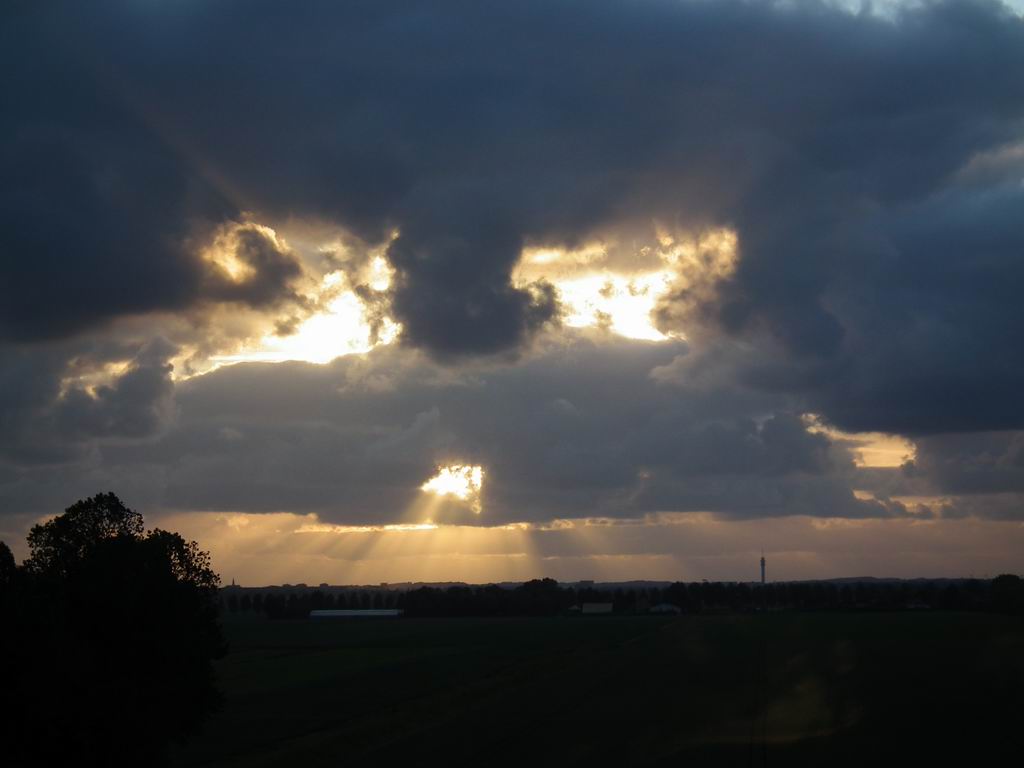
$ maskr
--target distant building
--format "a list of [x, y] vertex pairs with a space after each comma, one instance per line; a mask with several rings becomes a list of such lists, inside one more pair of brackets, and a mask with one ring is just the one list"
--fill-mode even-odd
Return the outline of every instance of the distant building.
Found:
[[611, 614], [613, 611], [613, 603], [583, 603], [580, 611], [584, 614]]
[[403, 610], [399, 609], [343, 609], [339, 610], [333, 609], [328, 610], [316, 610], [310, 611], [309, 618], [314, 619], [366, 618], [389, 618], [398, 617], [403, 614]]
[[761, 576], [761, 583], [763, 586], [766, 582], [766, 563], [765, 558], [762, 551], [762, 555], [760, 560]]

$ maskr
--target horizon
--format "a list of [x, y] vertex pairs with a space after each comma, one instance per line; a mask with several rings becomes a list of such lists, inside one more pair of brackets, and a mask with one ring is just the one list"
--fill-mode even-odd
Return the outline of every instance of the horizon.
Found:
[[[223, 587], [235, 582], [268, 586], [287, 584], [373, 585], [383, 583], [517, 583], [548, 577], [562, 583], [585, 581], [738, 582], [759, 581], [761, 545], [753, 543], [761, 535], [807, 537], [821, 546], [788, 551], [764, 548], [769, 583], [857, 578], [896, 579], [989, 579], [1003, 573], [1020, 573], [1024, 538], [1024, 524], [1008, 520], [997, 526], [959, 520], [954, 537], [958, 546], [985, 548], [972, 558], [949, 556], [950, 542], [934, 540], [936, 535], [949, 533], [921, 521], [905, 521], [896, 540], [880, 542], [872, 553], [859, 548], [877, 541], [874, 521], [824, 520], [812, 517], [736, 522], [697, 514], [673, 520], [675, 543], [665, 542], [665, 527], [653, 531], [662, 552], [637, 555], [588, 556], [543, 554], [550, 544], [531, 546], [532, 552], [490, 552], [479, 557], [451, 551], [452, 547], [466, 546], [466, 537], [508, 534], [506, 527], [489, 530], [480, 526], [445, 526], [465, 530], [452, 542], [437, 541], [437, 528], [349, 531], [345, 542], [370, 555], [359, 561], [337, 558], [338, 533], [308, 530], [310, 524], [290, 516], [292, 527], [283, 529], [279, 515], [257, 520], [273, 530], [250, 530], [254, 523], [246, 516], [242, 533], [232, 515], [204, 514], [155, 517], [146, 527], [175, 529], [211, 553], [214, 570], [220, 574]], [[305, 555], [295, 555], [293, 546], [274, 545], [273, 539], [291, 536], [313, 539], [318, 548]], [[518, 547], [531, 535], [543, 536], [551, 530], [521, 526], [515, 530]], [[19, 561], [28, 555], [25, 539], [7, 541]], [[401, 553], [387, 537], [412, 536], [408, 550]], [[724, 550], [732, 527], [739, 528], [737, 551]], [[415, 536], [430, 536], [431, 551], [425, 553]], [[645, 573], [636, 569], [636, 563], [657, 563]], [[309, 560], [319, 564], [319, 570], [303, 567]], [[880, 564], [890, 558], [901, 560], [898, 565]], [[906, 558], [905, 552], [917, 548], [916, 558]], [[602, 566], [587, 572], [596, 559]], [[336, 552], [334, 557], [324, 557], [323, 550]], [[504, 562], [498, 569], [492, 564], [497, 558]], [[383, 555], [373, 556], [375, 550], [384, 547]], [[267, 572], [279, 575], [266, 582]], [[494, 550], [493, 541], [480, 546]], [[705, 550], [693, 555], [694, 547]]]
[[[457, 581], [423, 582], [403, 582], [372, 584], [317, 584], [295, 583], [252, 585], [232, 583], [220, 585], [219, 590], [236, 588], [251, 590], [290, 589], [323, 590], [396, 590], [404, 588], [463, 586], [470, 587], [485, 587], [494, 586], [505, 588], [521, 586], [529, 581], [541, 581], [547, 577], [525, 581], [516, 581], [472, 583]], [[763, 585], [774, 584], [834, 583], [879, 582], [935, 582], [992, 581], [990, 577], [912, 577], [908, 578], [890, 577], [858, 576], [827, 579], [788, 580], [772, 582], [766, 581]], [[615, 588], [633, 585], [655, 585], [666, 586], [676, 583], [701, 584], [762, 585], [761, 581], [723, 581], [713, 582], [706, 580], [688, 582], [659, 580], [637, 579], [626, 581], [597, 581], [584, 579], [576, 581], [554, 581], [560, 587], [572, 587]]]

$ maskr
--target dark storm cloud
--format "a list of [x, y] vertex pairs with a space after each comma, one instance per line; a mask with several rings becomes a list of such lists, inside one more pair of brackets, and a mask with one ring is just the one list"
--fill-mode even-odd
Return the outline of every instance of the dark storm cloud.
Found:
[[[28, 502], [30, 488], [63, 487], [72, 498], [106, 487], [143, 487], [155, 504], [184, 508], [309, 509], [347, 520], [390, 519], [447, 452], [499, 468], [488, 480], [497, 519], [636, 513], [659, 508], [712, 509], [744, 516], [784, 514], [899, 515], [899, 505], [854, 499], [850, 488], [862, 480], [844, 450], [803, 429], [797, 415], [808, 410], [847, 430], [879, 430], [927, 437], [914, 469], [870, 480], [876, 488], [1017, 491], [1011, 452], [940, 444], [938, 433], [1024, 428], [1024, 309], [1024, 188], [1024, 22], [993, 1], [950, 0], [894, 10], [890, 19], [814, 3], [617, 1], [283, 3], [12, 3], [0, 31], [6, 102], [0, 138], [0, 450], [14, 468], [4, 494]], [[405, 324], [404, 342], [468, 369], [415, 368], [414, 374], [349, 359], [329, 368], [256, 366], [221, 372], [183, 385], [179, 425], [165, 347], [133, 342], [115, 350], [81, 332], [129, 315], [196, 312], [215, 304], [262, 309], [291, 304], [282, 331], [305, 313], [293, 284], [303, 276], [297, 257], [256, 225], [318, 220], [387, 247], [395, 274], [387, 301], [374, 295], [374, 310]], [[525, 348], [538, 329], [558, 318], [551, 286], [513, 287], [509, 275], [525, 244], [572, 245], [653, 219], [677, 228], [732, 227], [739, 237], [739, 268], [716, 290], [663, 307], [658, 317], [690, 338], [690, 350], [624, 344], [568, 370], [553, 353], [499, 373], [477, 370], [471, 357]], [[226, 230], [245, 276], [231, 276], [203, 253]], [[79, 375], [135, 360], [111, 381], [89, 389]], [[977, 470], [938, 479], [939, 468], [960, 460]], [[49, 464], [81, 460], [59, 477]]]
[[29, 350], [0, 348], [0, 456], [18, 464], [30, 464], [40, 461], [52, 461], [57, 455], [64, 456], [68, 453], [61, 445], [54, 445], [53, 432], [50, 428], [53, 405], [60, 393], [60, 378], [66, 364], [65, 352], [61, 350]]
[[170, 422], [174, 414], [174, 386], [171, 379], [172, 367], [167, 360], [177, 351], [174, 347], [163, 341], [159, 340], [142, 348], [126, 370], [111, 383], [98, 386], [91, 391], [73, 387], [60, 398], [55, 414], [60, 434], [70, 440], [94, 437], [120, 437], [133, 438], [148, 437], [157, 433]]
[[0, 125], [0, 176], [3, 180], [0, 207], [0, 258], [4, 264], [0, 287], [0, 337], [21, 340], [64, 336], [120, 314], [186, 306], [194, 293], [200, 277], [199, 263], [187, 253], [185, 242], [194, 216], [219, 218], [232, 210], [119, 92], [119, 73], [105, 73], [88, 50], [95, 23], [78, 26], [77, 14], [30, 4], [11, 4], [4, 9], [2, 57], [4, 70], [5, 116]]
[[1024, 279], [1024, 173], [1012, 183], [993, 189], [957, 190], [893, 215], [885, 250], [861, 260], [862, 277], [858, 280], [850, 269], [847, 294], [836, 299], [837, 313], [849, 313], [850, 325], [858, 331], [839, 355], [844, 371], [812, 395], [835, 420], [849, 429], [885, 429], [906, 434], [997, 429], [1024, 426], [1024, 406], [1019, 395], [1024, 381], [1024, 358], [1014, 350], [1024, 349], [1024, 312], [1020, 311]]
[[[808, 333], [822, 333], [823, 327], [843, 330], [828, 354], [796, 355], [785, 340], [767, 337], [763, 329], [751, 331], [755, 343], [742, 348], [714, 340], [702, 357], [709, 367], [699, 374], [716, 380], [742, 381], [753, 387], [787, 392], [803, 398], [808, 410], [824, 414], [831, 422], [848, 431], [881, 431], [916, 436], [953, 431], [966, 432], [1018, 428], [1024, 424], [1024, 403], [1019, 395], [1024, 383], [1024, 312], [1020, 311], [1024, 281], [1024, 190], [1020, 178], [988, 188], [959, 187], [920, 202], [866, 214], [834, 249], [844, 257], [822, 289], [821, 307], [827, 305], [834, 322], [825, 326], [808, 323]], [[690, 375], [701, 364], [688, 360], [680, 376]]]
[[[950, 494], [975, 494], [1024, 493], [1024, 433], [1017, 431], [932, 436], [920, 441], [914, 462], [906, 468], [906, 473], [913, 478], [923, 477], [930, 481], [938, 492]], [[1024, 507], [1018, 495], [1016, 506], [1018, 514]]]
[[272, 253], [253, 231], [240, 238], [241, 257], [256, 274], [242, 285], [226, 285], [198, 255], [218, 226], [241, 215], [237, 201], [176, 135], [149, 96], [149, 85], [132, 81], [131, 73], [119, 68], [115, 59], [134, 44], [122, 34], [130, 29], [131, 11], [109, 3], [90, 8], [56, 4], [47, 8], [21, 3], [6, 8], [2, 52], [6, 106], [0, 129], [0, 251], [4, 271], [0, 283], [0, 340], [20, 342], [62, 338], [119, 316], [163, 310], [181, 310], [206, 300], [231, 301], [262, 307], [287, 290], [287, 282], [296, 276], [296, 265]]
[[[576, 242], [593, 228], [622, 218], [660, 216], [683, 224], [735, 226], [744, 255], [728, 301], [716, 313], [733, 332], [764, 325], [796, 356], [834, 356], [851, 333], [824, 299], [872, 211], [929, 199], [976, 153], [1020, 136], [1024, 105], [1024, 28], [997, 3], [953, 0], [895, 12], [890, 21], [812, 3], [792, 5], [752, 2], [546, 2], [516, 3], [209, 3], [72, 5], [11, 15], [10, 61], [33, 62], [14, 77], [16, 114], [8, 129], [8, 195], [19, 201], [4, 229], [6, 257], [15, 261], [4, 320], [8, 335], [59, 333], [101, 316], [183, 304], [193, 293], [195, 265], [180, 250], [188, 226], [250, 210], [273, 218], [295, 214], [335, 220], [372, 239], [400, 228], [389, 255], [398, 270], [392, 312], [406, 325], [407, 341], [442, 355], [486, 353], [517, 345], [556, 311], [547, 296], [513, 288], [508, 277], [524, 240]], [[46, 293], [44, 274], [69, 270], [92, 295], [60, 286]], [[936, 259], [968, 258], [949, 246]], [[24, 298], [32, 290], [45, 296], [42, 307]]]
[[[94, 451], [96, 439], [135, 440], [152, 438], [170, 424], [175, 415], [174, 392], [169, 359], [177, 350], [165, 340], [158, 338], [140, 346], [113, 343], [101, 344], [51, 345], [29, 352], [18, 349], [0, 350], [0, 461], [16, 467], [30, 467], [34, 465], [63, 465], [83, 460]], [[98, 373], [105, 383], [90, 385], [89, 378]], [[120, 368], [116, 374], [106, 375], [105, 367], [113, 364]]]

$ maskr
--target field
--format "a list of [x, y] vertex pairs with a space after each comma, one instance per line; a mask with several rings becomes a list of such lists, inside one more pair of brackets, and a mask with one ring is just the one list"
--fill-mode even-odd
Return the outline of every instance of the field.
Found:
[[882, 614], [766, 614], [737, 616], [367, 620], [312, 622], [233, 621], [225, 626], [233, 651], [217, 666], [227, 703], [205, 732], [172, 756], [179, 766], [315, 766], [393, 763], [520, 764], [859, 765], [892, 757], [911, 762], [998, 764], [1004, 755], [1021, 755], [1024, 743], [1024, 623], [1018, 618], [979, 614], [910, 612]]

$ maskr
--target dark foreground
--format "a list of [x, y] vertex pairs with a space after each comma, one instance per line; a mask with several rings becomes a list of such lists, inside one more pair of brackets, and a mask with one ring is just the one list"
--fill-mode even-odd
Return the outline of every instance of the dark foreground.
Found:
[[1020, 758], [1024, 743], [1024, 624], [1020, 618], [980, 614], [908, 613], [879, 614], [791, 614], [677, 617], [592, 617], [500, 619], [416, 619], [310, 622], [235, 621], [225, 627], [233, 650], [218, 666], [227, 704], [202, 735], [174, 756], [181, 766], [325, 766], [403, 762], [407, 764], [522, 764], [857, 765], [894, 758], [938, 764], [995, 764]]

